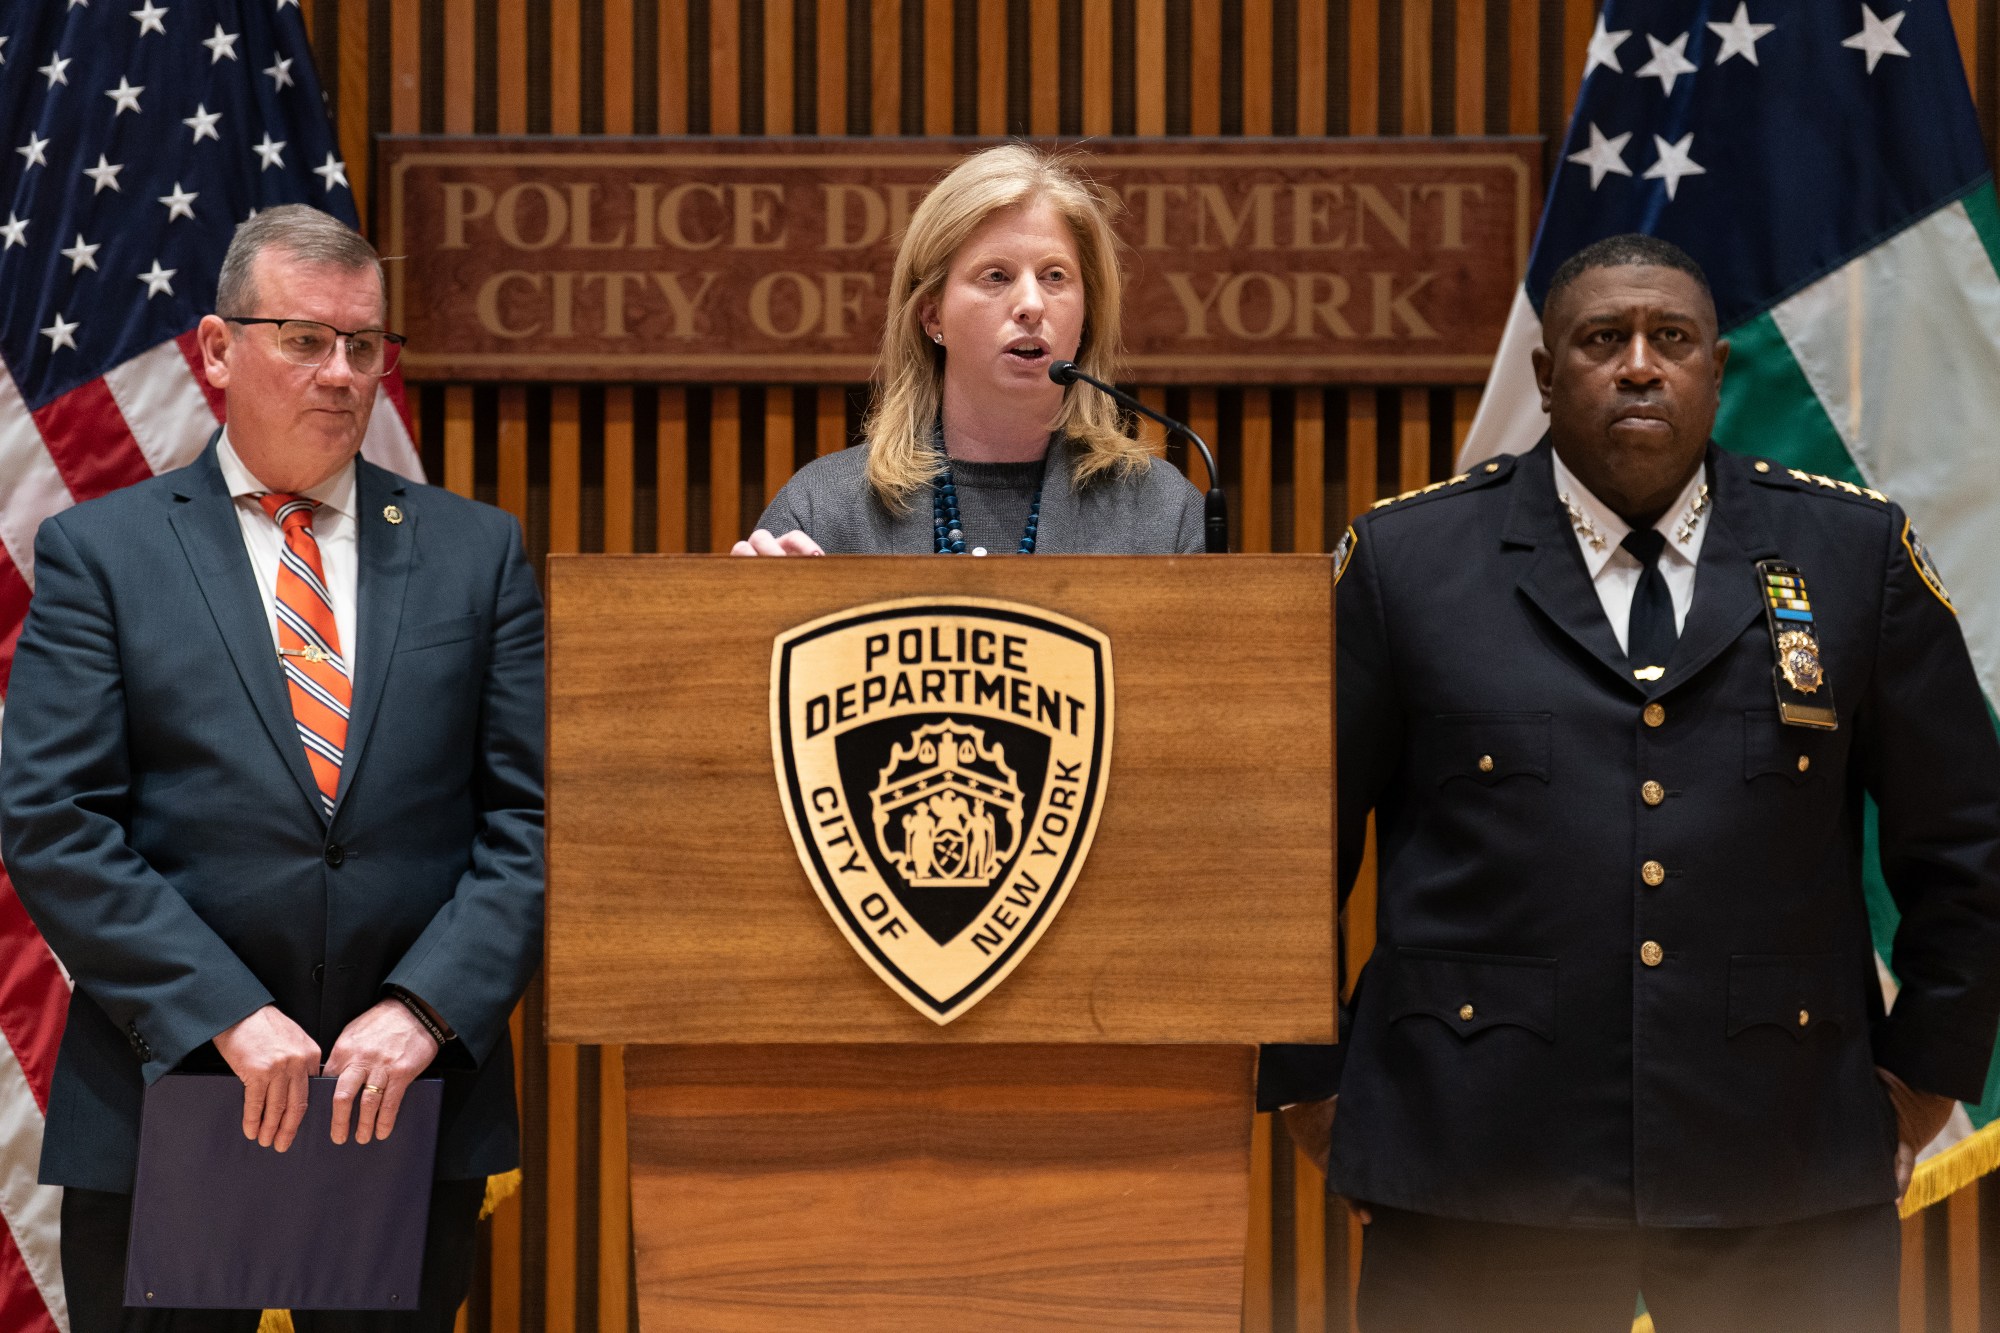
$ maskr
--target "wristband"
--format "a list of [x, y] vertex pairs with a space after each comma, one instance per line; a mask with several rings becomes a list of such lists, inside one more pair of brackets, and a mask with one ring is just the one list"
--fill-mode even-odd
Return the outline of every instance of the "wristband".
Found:
[[447, 1030], [427, 1012], [426, 1007], [405, 991], [399, 988], [391, 991], [391, 996], [405, 1007], [441, 1048], [452, 1039], [453, 1034]]

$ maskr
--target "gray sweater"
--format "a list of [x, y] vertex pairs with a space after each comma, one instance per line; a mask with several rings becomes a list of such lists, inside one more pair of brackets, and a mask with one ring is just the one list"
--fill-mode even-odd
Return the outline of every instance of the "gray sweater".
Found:
[[[1051, 447], [1045, 463], [1036, 551], [1049, 554], [1157, 554], [1200, 553], [1204, 547], [1202, 495], [1175, 469], [1159, 460], [1140, 474], [1099, 476], [1078, 492], [1071, 480], [1076, 446], [1062, 440]], [[868, 484], [865, 471], [866, 444], [815, 460], [789, 480], [759, 518], [758, 526], [779, 535], [796, 529], [806, 531], [828, 554], [932, 554], [935, 550], [931, 493], [920, 491], [904, 514], [894, 514], [879, 501]]]

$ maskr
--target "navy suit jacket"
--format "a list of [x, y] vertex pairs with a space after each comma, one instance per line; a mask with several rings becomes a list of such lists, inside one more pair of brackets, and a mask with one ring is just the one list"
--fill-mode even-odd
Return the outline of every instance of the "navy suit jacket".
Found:
[[36, 539], [36, 592], [18, 645], [0, 743], [0, 851], [26, 909], [76, 982], [47, 1109], [41, 1179], [51, 1184], [125, 1192], [132, 1188], [143, 1085], [176, 1068], [223, 1068], [211, 1038], [262, 1006], [273, 1003], [329, 1050], [345, 1025], [398, 985], [427, 1000], [456, 1031], [432, 1070], [447, 1081], [437, 1176], [472, 1179], [518, 1164], [509, 1015], [540, 957], [542, 922], [543, 621], [539, 596], [514, 520], [499, 511], [358, 462], [357, 680], [337, 803], [329, 820], [307, 766], [248, 556], [212, 443], [195, 463], [48, 518]]
[[[1339, 1077], [1330, 1180], [1345, 1196], [1434, 1214], [1537, 1225], [1761, 1225], [1893, 1199], [1894, 1116], [1872, 1070], [1880, 1063], [1917, 1088], [1977, 1101], [1984, 1089], [2000, 1004], [2000, 748], [1953, 612], [1922, 578], [1897, 505], [1710, 448], [1710, 508], [1692, 604], [1663, 680], [1633, 680], [1555, 494], [1547, 442], [1527, 456], [1482, 465], [1458, 482], [1379, 507], [1360, 519], [1337, 593], [1341, 887], [1352, 886], [1372, 810], [1379, 854], [1378, 944], [1358, 983]], [[1781, 724], [1756, 562], [1767, 557], [1798, 565], [1810, 594], [1838, 731]], [[1902, 991], [1885, 1016], [1861, 884], [1865, 792], [1877, 801], [1882, 869], [1902, 914], [1891, 957]], [[1273, 1060], [1265, 1096], [1283, 1101], [1335, 1091], [1331, 1061], [1314, 1074], [1294, 1050]]]

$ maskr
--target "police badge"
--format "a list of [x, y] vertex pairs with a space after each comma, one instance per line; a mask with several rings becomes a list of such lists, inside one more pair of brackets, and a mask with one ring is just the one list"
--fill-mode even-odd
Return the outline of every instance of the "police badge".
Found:
[[1803, 576], [1797, 567], [1778, 559], [1757, 562], [1759, 583], [1775, 654], [1773, 676], [1780, 718], [1786, 724], [1824, 730], [1837, 730], [1838, 720], [1817, 637], [1812, 606]]
[[971, 598], [923, 599], [860, 605], [779, 635], [772, 658], [772, 741], [782, 803], [801, 860], [818, 896], [842, 934], [883, 981], [936, 1024], [950, 1023], [997, 987], [1043, 936], [1074, 885], [1094, 836], [1110, 755], [1113, 695], [1109, 640], [1091, 627], [1030, 606]]
[[1823, 673], [1818, 656], [1818, 645], [1811, 632], [1791, 630], [1780, 633], [1777, 646], [1779, 668], [1786, 682], [1795, 690], [1808, 694], [1816, 692], [1823, 678]]

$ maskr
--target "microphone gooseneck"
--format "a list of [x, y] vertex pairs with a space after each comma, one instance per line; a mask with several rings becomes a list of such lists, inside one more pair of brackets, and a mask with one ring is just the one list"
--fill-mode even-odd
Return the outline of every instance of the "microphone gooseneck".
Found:
[[1226, 553], [1228, 549], [1228, 518], [1225, 494], [1220, 486], [1218, 470], [1208, 444], [1187, 425], [1152, 409], [1137, 398], [1089, 374], [1069, 360], [1057, 360], [1048, 369], [1049, 378], [1058, 385], [1067, 386], [1080, 381], [1091, 385], [1128, 409], [1155, 422], [1192, 443], [1198, 450], [1205, 464], [1209, 483], [1204, 502], [1205, 551], [1209, 553]]

